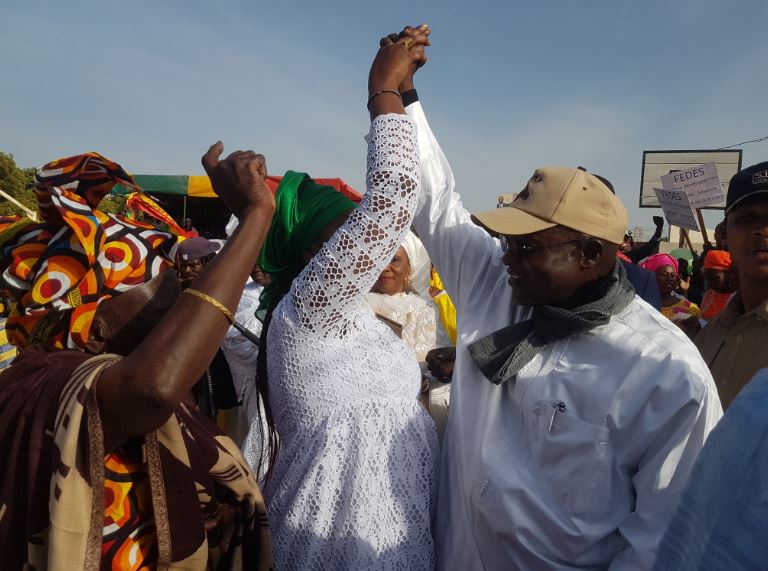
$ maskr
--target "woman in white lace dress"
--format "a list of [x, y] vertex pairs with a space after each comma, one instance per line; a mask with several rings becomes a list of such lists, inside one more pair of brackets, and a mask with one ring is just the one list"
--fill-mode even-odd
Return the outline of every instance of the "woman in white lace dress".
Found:
[[431, 524], [435, 498], [437, 447], [434, 425], [418, 401], [421, 373], [412, 352], [366, 306], [366, 295], [408, 232], [416, 208], [420, 177], [414, 127], [405, 114], [397, 89], [402, 78], [423, 62], [423, 45], [428, 44], [426, 26], [418, 40], [382, 48], [374, 61], [369, 81], [371, 119], [368, 153], [367, 191], [359, 209], [337, 216], [308, 238], [314, 219], [305, 212], [306, 204], [314, 198], [318, 216], [327, 216], [317, 187], [306, 177], [295, 191], [278, 190], [276, 215], [259, 264], [278, 282], [268, 298], [278, 289], [280, 281], [294, 273], [288, 292], [271, 300], [272, 310], [265, 320], [266, 370], [269, 410], [281, 442], [265, 490], [277, 569], [432, 569], [434, 560]]

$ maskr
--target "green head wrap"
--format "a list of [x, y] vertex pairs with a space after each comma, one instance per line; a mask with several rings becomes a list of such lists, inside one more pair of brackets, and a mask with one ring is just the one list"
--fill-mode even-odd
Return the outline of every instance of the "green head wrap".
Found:
[[321, 231], [333, 220], [355, 208], [356, 204], [340, 192], [330, 186], [318, 185], [305, 173], [286, 171], [276, 191], [276, 207], [270, 229], [258, 262], [260, 269], [271, 276], [272, 284], [266, 287], [262, 293], [256, 315], [262, 320], [269, 307], [274, 307], [289, 290], [292, 282], [303, 269], [302, 255], [317, 238]]

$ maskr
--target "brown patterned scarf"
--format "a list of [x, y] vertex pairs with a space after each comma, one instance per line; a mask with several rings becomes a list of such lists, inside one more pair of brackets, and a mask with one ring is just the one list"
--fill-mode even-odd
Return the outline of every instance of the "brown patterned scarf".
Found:
[[[78, 351], [47, 350], [34, 346], [24, 349], [12, 366], [0, 375], [0, 560], [4, 569], [98, 569], [100, 562], [104, 515], [104, 451], [102, 434], [94, 384], [102, 369], [121, 358], [114, 355], [91, 356]], [[157, 569], [272, 569], [271, 547], [263, 500], [256, 481], [236, 445], [208, 420], [181, 404], [163, 427], [144, 436], [144, 451], [150, 482], [159, 556]], [[224, 503], [236, 514], [221, 524], [217, 540], [206, 535], [205, 522], [213, 517]]]

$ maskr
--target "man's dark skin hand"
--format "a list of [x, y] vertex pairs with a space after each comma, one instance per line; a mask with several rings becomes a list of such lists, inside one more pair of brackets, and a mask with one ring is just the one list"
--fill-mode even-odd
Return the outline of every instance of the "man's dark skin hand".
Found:
[[[388, 113], [399, 113], [404, 114], [402, 103], [395, 94], [387, 93], [391, 91], [402, 91], [401, 86], [408, 82], [412, 83], [414, 74], [427, 60], [424, 49], [430, 45], [429, 36], [431, 31], [428, 25], [423, 24], [415, 28], [405, 27], [412, 32], [396, 41], [389, 40], [389, 36], [381, 40], [379, 51], [372, 65], [369, 77], [369, 98], [377, 93], [382, 93], [369, 101], [369, 108], [371, 119], [381, 114]], [[404, 61], [408, 65], [401, 65]]]
[[454, 346], [446, 347], [436, 348], [428, 352], [425, 358], [430, 373], [438, 380], [445, 382], [450, 382], [452, 378], [456, 356], [456, 350]]

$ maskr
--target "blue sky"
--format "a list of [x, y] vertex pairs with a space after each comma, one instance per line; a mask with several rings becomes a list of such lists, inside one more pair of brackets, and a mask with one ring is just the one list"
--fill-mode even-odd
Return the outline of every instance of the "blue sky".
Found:
[[[101, 152], [137, 174], [202, 174], [199, 157], [213, 140], [222, 139], [227, 149], [252, 148], [266, 155], [270, 172], [278, 174], [290, 168], [321, 177], [341, 177], [360, 189], [364, 182], [367, 74], [379, 37], [406, 24], [430, 23], [434, 32], [429, 64], [417, 75], [417, 87], [431, 123], [453, 167], [466, 207], [476, 211], [493, 207], [497, 193], [518, 191], [537, 165], [582, 165], [609, 178], [630, 210], [630, 225], [650, 226], [650, 217], [659, 211], [637, 209], [643, 149], [715, 148], [768, 135], [768, 72], [768, 3], [763, 0], [644, 0], [558, 0], [478, 2], [352, 1], [221, 1], [45, 2], [4, 0], [0, 12], [0, 150], [13, 153], [21, 166], [34, 166], [54, 158], [90, 150]], [[744, 146], [744, 165], [768, 159], [768, 142]]]

